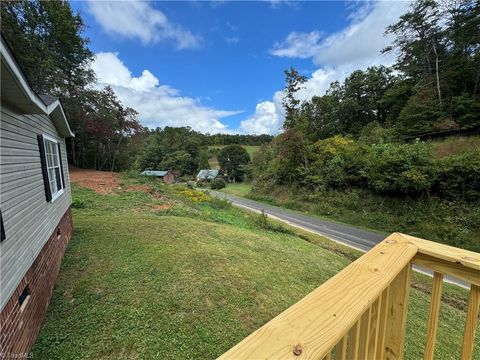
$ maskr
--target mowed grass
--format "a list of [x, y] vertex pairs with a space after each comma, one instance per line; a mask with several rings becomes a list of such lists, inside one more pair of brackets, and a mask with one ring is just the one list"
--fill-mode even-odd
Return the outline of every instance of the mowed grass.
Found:
[[[245, 148], [250, 157], [251, 158], [257, 152], [260, 147], [261, 146], [255, 145], [240, 145], [244, 148]], [[209, 164], [211, 169], [216, 169], [220, 167], [216, 156], [209, 158]], [[221, 149], [228, 145], [210, 145], [212, 146], [208, 146], [208, 149]]]
[[[256, 215], [246, 213], [216, 199], [204, 200], [192, 190], [171, 188], [151, 182], [153, 192], [119, 190], [115, 195], [98, 195], [89, 190], [74, 187], [74, 220], [75, 232], [64, 258], [46, 320], [33, 351], [33, 359], [211, 359], [223, 353], [254, 330], [297, 301], [349, 264], [354, 253], [315, 235], [302, 235], [277, 227], [275, 232], [258, 227]], [[441, 325], [438, 337], [437, 359], [455, 359], [459, 356], [465, 313], [457, 307], [444, 303], [442, 307]], [[412, 288], [406, 359], [421, 359], [427, 319], [429, 296]], [[459, 297], [466, 297], [465, 292], [459, 291]]]
[[250, 194], [251, 188], [251, 184], [243, 182], [241, 183], [228, 183], [225, 188], [221, 189], [220, 191], [237, 196], [244, 197], [245, 197]]

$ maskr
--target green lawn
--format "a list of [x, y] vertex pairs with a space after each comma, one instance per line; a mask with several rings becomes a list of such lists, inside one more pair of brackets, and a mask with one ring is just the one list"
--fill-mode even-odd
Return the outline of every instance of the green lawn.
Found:
[[[257, 152], [260, 147], [261, 146], [255, 145], [240, 145], [247, 150], [247, 152], [250, 156], [251, 157]], [[215, 169], [219, 168], [219, 164], [216, 156], [211, 158], [210, 157], [209, 162], [210, 168]], [[209, 148], [207, 149], [220, 149], [228, 145], [212, 145], [207, 147]]]
[[251, 184], [243, 182], [241, 183], [228, 183], [225, 188], [221, 189], [220, 191], [231, 194], [236, 196], [245, 197], [250, 193], [251, 188]]
[[[33, 351], [33, 359], [211, 359], [221, 354], [261, 325], [300, 299], [343, 268], [358, 254], [354, 251], [314, 235], [291, 230], [274, 223], [265, 228], [258, 215], [246, 213], [219, 200], [209, 198], [190, 189], [169, 187], [146, 180], [153, 187], [150, 193], [125, 190], [138, 180], [124, 179], [123, 189], [112, 195], [98, 195], [89, 190], [74, 187], [74, 220], [75, 232], [64, 258], [46, 320]], [[463, 328], [465, 291], [446, 286], [446, 293], [459, 301], [455, 306], [443, 302], [441, 325], [438, 336], [438, 360], [459, 358], [459, 349]], [[428, 294], [412, 288], [406, 359], [421, 359], [428, 309]]]

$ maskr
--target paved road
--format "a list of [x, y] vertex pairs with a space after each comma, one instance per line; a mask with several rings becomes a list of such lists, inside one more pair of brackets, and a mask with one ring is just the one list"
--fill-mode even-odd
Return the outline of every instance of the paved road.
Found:
[[323, 220], [286, 209], [273, 206], [253, 200], [243, 198], [220, 192], [212, 191], [210, 193], [215, 196], [228, 199], [233, 205], [257, 212], [264, 210], [266, 214], [272, 217], [286, 222], [294, 226], [297, 226], [324, 236], [331, 239], [348, 245], [363, 251], [367, 251], [383, 240], [387, 235], [360, 229], [346, 225], [329, 221]]
[[[256, 201], [239, 197], [221, 192], [214, 191], [210, 191], [211, 194], [220, 198], [228, 199], [234, 205], [252, 211], [259, 212], [264, 210], [266, 214], [273, 218], [283, 221], [291, 225], [305, 229], [346, 245], [362, 251], [368, 251], [384, 239], [387, 235], [360, 229], [347, 225], [324, 220], [314, 217], [302, 214], [297, 212]], [[446, 276], [444, 281], [468, 288], [468, 284], [458, 279]], [[415, 265], [413, 269], [426, 274], [432, 276], [432, 271]]]

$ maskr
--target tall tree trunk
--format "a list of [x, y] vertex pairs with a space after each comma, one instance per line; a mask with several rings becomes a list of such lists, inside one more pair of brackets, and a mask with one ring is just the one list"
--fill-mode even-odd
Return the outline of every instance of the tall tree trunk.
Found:
[[440, 85], [439, 72], [439, 60], [438, 55], [435, 44], [433, 46], [433, 50], [435, 54], [435, 60], [436, 74], [437, 92], [438, 92], [439, 104], [442, 105], [442, 101]]
[[70, 138], [70, 140], [71, 156], [72, 164], [75, 166], [77, 166], [76, 158], [75, 143], [75, 138]]

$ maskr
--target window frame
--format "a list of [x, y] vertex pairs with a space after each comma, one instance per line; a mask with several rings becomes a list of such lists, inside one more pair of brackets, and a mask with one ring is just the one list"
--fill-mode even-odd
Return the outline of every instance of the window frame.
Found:
[[[50, 186], [51, 198], [50, 203], [52, 203], [61, 196], [64, 192], [64, 175], [62, 170], [63, 168], [61, 161], [60, 150], [58, 145], [59, 141], [53, 137], [46, 134], [42, 134], [45, 158], [46, 170], [47, 168], [48, 185]], [[52, 169], [53, 169], [55, 173], [55, 169], [58, 169], [60, 176], [60, 184], [57, 184], [57, 178], [53, 179], [55, 182], [57, 189], [55, 193], [52, 190], [51, 185], [52, 179], [50, 179], [50, 171], [48, 171]], [[49, 154], [51, 157], [52, 155], [56, 157], [57, 163], [59, 165], [49, 166], [48, 158]], [[53, 154], [47, 151], [47, 141], [51, 141], [49, 142], [53, 143], [51, 148], [55, 149]], [[57, 187], [60, 186], [60, 189]]]

